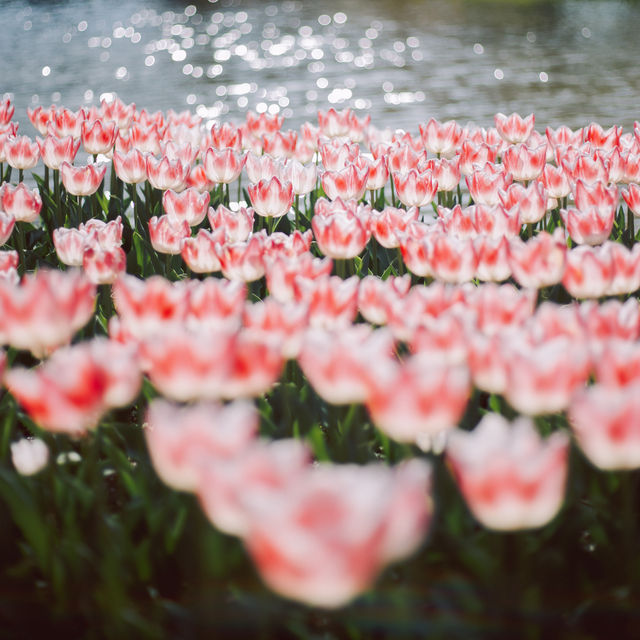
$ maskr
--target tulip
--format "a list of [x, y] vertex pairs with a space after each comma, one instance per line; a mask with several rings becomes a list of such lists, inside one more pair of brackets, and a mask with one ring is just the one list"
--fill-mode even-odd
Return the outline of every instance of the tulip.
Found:
[[189, 223], [185, 220], [177, 220], [168, 215], [164, 215], [160, 217], [155, 216], [150, 219], [148, 223], [150, 241], [154, 249], [159, 253], [175, 255], [180, 254], [184, 240], [190, 236], [191, 230]]
[[63, 162], [72, 164], [79, 149], [80, 144], [79, 140], [75, 141], [73, 137], [58, 138], [50, 133], [44, 140], [37, 138], [36, 141], [44, 164], [51, 169], [55, 170], [59, 170]]
[[26, 476], [35, 475], [47, 465], [49, 457], [49, 450], [46, 444], [43, 440], [36, 438], [24, 438], [11, 444], [11, 455], [14, 466], [20, 474]]
[[243, 242], [247, 240], [253, 228], [254, 218], [254, 210], [251, 208], [240, 207], [235, 211], [230, 210], [223, 205], [219, 205], [217, 209], [209, 208], [208, 213], [208, 219], [213, 231], [223, 230], [227, 241], [234, 243], [237, 242]]
[[322, 110], [318, 110], [318, 123], [321, 135], [327, 136], [329, 138], [333, 138], [348, 135], [351, 126], [350, 122], [351, 110], [347, 108], [337, 112], [332, 106], [326, 113]]
[[186, 319], [189, 290], [182, 282], [173, 283], [158, 275], [142, 280], [130, 275], [124, 274], [113, 283], [112, 292], [115, 308], [120, 320], [125, 326], [128, 332], [138, 339], [154, 334], [168, 327], [179, 326], [183, 325]]
[[565, 271], [567, 250], [564, 234], [561, 229], [556, 229], [553, 235], [541, 231], [535, 236], [524, 242], [518, 238], [512, 239], [509, 245], [508, 256], [508, 263], [515, 279], [521, 286], [529, 288], [541, 288], [556, 284], [562, 280]]
[[146, 165], [147, 175], [149, 182], [154, 188], [162, 190], [171, 189], [175, 191], [182, 191], [185, 187], [190, 168], [178, 160], [170, 161], [165, 155], [158, 160], [149, 154], [146, 159]]
[[270, 155], [266, 154], [259, 156], [249, 152], [246, 156], [245, 167], [250, 183], [257, 183], [263, 180], [269, 180], [275, 176], [282, 180], [284, 165]]
[[456, 122], [452, 120], [441, 124], [432, 117], [426, 125], [419, 125], [420, 132], [424, 146], [431, 153], [448, 157], [453, 156], [462, 142], [464, 131]]
[[157, 122], [147, 126], [134, 122], [131, 127], [130, 132], [131, 143], [133, 147], [144, 153], [158, 156], [161, 152], [161, 141], [162, 137]]
[[195, 237], [189, 237], [185, 238], [182, 245], [181, 254], [183, 259], [191, 271], [198, 273], [211, 273], [219, 271], [221, 266], [215, 245], [224, 243], [224, 231], [220, 229], [213, 233], [208, 232], [206, 229], [200, 229]]
[[321, 178], [322, 187], [330, 200], [334, 200], [339, 197], [345, 200], [351, 199], [358, 200], [364, 195], [369, 171], [368, 167], [365, 163], [361, 168], [355, 164], [350, 164], [338, 171], [326, 171]]
[[218, 246], [218, 256], [223, 274], [227, 278], [233, 280], [240, 280], [244, 282], [251, 282], [262, 278], [265, 274], [264, 251], [264, 234], [254, 234], [248, 238], [247, 242], [227, 243]]
[[113, 167], [119, 179], [128, 184], [137, 184], [143, 182], [147, 179], [147, 165], [145, 153], [135, 148], [133, 148], [124, 154], [116, 150], [113, 155]]
[[410, 274], [403, 276], [391, 276], [385, 280], [373, 275], [367, 275], [360, 282], [358, 293], [358, 309], [361, 315], [371, 324], [384, 325], [389, 321], [394, 303], [404, 297], [408, 292], [411, 285]]
[[410, 224], [418, 219], [419, 215], [419, 211], [417, 207], [412, 207], [406, 210], [389, 207], [385, 207], [382, 212], [375, 212], [371, 219], [371, 229], [374, 236], [380, 245], [386, 248], [396, 248], [400, 246], [400, 235], [404, 232]]
[[0, 334], [5, 342], [18, 349], [29, 349], [36, 357], [40, 357], [56, 348], [69, 342], [74, 333], [88, 322], [94, 311], [96, 289], [81, 272], [74, 270], [64, 272], [45, 270], [25, 275], [19, 286], [4, 279], [0, 280]]
[[165, 212], [174, 220], [179, 221], [186, 220], [189, 226], [196, 226], [200, 224], [207, 214], [210, 197], [209, 193], [199, 194], [197, 190], [193, 189], [186, 189], [179, 194], [170, 189], [163, 192], [162, 202]]
[[494, 117], [495, 126], [500, 136], [507, 142], [511, 144], [525, 143], [532, 133], [535, 125], [535, 117], [532, 113], [523, 119], [518, 113], [513, 113], [508, 116], [498, 112]]
[[263, 300], [250, 304], [245, 305], [243, 311], [243, 326], [252, 330], [255, 335], [262, 333], [268, 341], [272, 335], [281, 345], [281, 355], [286, 359], [292, 359], [298, 357], [301, 349], [304, 334], [308, 326], [308, 309], [305, 304], [296, 302], [282, 303], [269, 295]]
[[284, 119], [282, 116], [275, 114], [269, 114], [265, 113], [257, 114], [249, 110], [246, 115], [246, 124], [248, 132], [253, 136], [257, 138], [262, 138], [263, 135], [275, 133], [281, 129]]
[[467, 405], [470, 389], [470, 379], [466, 366], [440, 363], [426, 355], [416, 355], [399, 364], [393, 360], [383, 361], [371, 385], [366, 405], [371, 418], [378, 428], [395, 440], [402, 442], [413, 442], [428, 448], [431, 438], [443, 431], [453, 428], [461, 418]]
[[107, 167], [106, 165], [91, 164], [81, 167], [75, 167], [66, 162], [62, 163], [60, 170], [63, 184], [68, 193], [78, 196], [87, 196], [95, 193], [98, 189], [105, 175]]
[[326, 217], [315, 215], [312, 219], [312, 229], [320, 250], [323, 255], [336, 259], [350, 259], [360, 254], [364, 249], [369, 239], [369, 234], [357, 217], [344, 213]]
[[40, 155], [38, 144], [26, 136], [21, 136], [17, 137], [12, 137], [7, 139], [4, 145], [7, 163], [12, 167], [20, 170], [31, 169], [37, 165]]
[[[0, 246], [5, 244], [10, 237], [13, 231], [15, 224], [16, 220], [14, 216], [8, 213], [3, 212], [0, 210]], [[0, 189], [0, 209], [2, 208], [2, 192]]]
[[223, 406], [213, 402], [204, 402], [189, 406], [182, 407], [157, 398], [150, 403], [147, 413], [145, 436], [154, 469], [166, 485], [178, 490], [195, 492], [199, 487], [202, 473], [209, 465], [238, 456], [255, 441], [259, 424], [259, 416], [252, 404], [244, 401], [237, 401]]
[[331, 329], [349, 325], [354, 321], [357, 314], [357, 295], [359, 280], [356, 276], [344, 280], [337, 276], [321, 276], [312, 280], [300, 276], [294, 280], [294, 286], [298, 300], [308, 304], [310, 326], [314, 327]]
[[487, 414], [472, 432], [455, 431], [450, 434], [446, 449], [447, 457], [451, 463], [459, 488], [475, 518], [487, 528], [506, 531], [535, 528], [543, 526], [553, 519], [561, 508], [564, 497], [567, 477], [569, 440], [565, 434], [556, 432], [544, 441], [539, 436], [532, 421], [521, 418], [510, 424], [499, 414]]
[[93, 122], [83, 121], [81, 128], [81, 139], [84, 150], [88, 153], [93, 155], [106, 154], [113, 148], [117, 134], [116, 122], [104, 122], [99, 119]]
[[42, 201], [37, 187], [30, 191], [22, 181], [15, 187], [8, 183], [3, 184], [0, 188], [0, 209], [17, 221], [26, 222], [33, 222], [39, 217], [42, 206]]
[[90, 281], [95, 284], [112, 284], [120, 274], [126, 272], [126, 255], [122, 248], [118, 247], [106, 248], [97, 243], [85, 247], [82, 258], [82, 266]]
[[275, 158], [280, 159], [292, 158], [294, 154], [297, 143], [297, 132], [290, 130], [285, 133], [278, 131], [272, 134], [263, 136], [262, 139], [263, 150], [265, 154], [269, 154]]
[[85, 112], [81, 109], [74, 113], [65, 107], [60, 110], [52, 110], [50, 123], [56, 136], [60, 138], [70, 136], [78, 140], [81, 136], [81, 130], [82, 124], [85, 119]]
[[215, 184], [228, 184], [234, 181], [239, 177], [246, 162], [246, 155], [229, 148], [220, 151], [210, 148], [206, 150], [203, 158], [203, 162], [205, 173], [208, 179]]
[[330, 275], [334, 264], [330, 258], [319, 259], [314, 257], [308, 252], [294, 257], [284, 255], [274, 256], [267, 256], [265, 260], [265, 271], [268, 290], [274, 298], [283, 303], [294, 301], [298, 295], [299, 289], [296, 283], [297, 277], [309, 281]]
[[203, 330], [225, 328], [236, 330], [240, 328], [247, 294], [247, 289], [244, 282], [211, 277], [200, 281], [194, 281], [190, 283], [189, 294], [186, 300], [186, 324], [195, 330]]
[[394, 343], [391, 333], [386, 329], [374, 330], [365, 325], [356, 325], [333, 331], [315, 329], [308, 331], [304, 337], [298, 361], [303, 372], [317, 393], [329, 403], [339, 405], [346, 404], [363, 403], [368, 397], [373, 375], [370, 363], [392, 358]]
[[249, 195], [254, 211], [259, 215], [265, 217], [281, 217], [289, 211], [293, 202], [293, 188], [291, 182], [281, 182], [276, 176], [268, 180], [262, 180], [257, 184], [248, 186]]
[[438, 189], [438, 184], [430, 171], [419, 173], [415, 168], [405, 174], [397, 173], [392, 174], [393, 181], [398, 199], [407, 207], [421, 207], [430, 203], [433, 199]]
[[36, 369], [13, 368], [5, 376], [6, 386], [34, 421], [46, 430], [83, 436], [87, 430], [95, 428], [103, 414], [110, 409], [128, 405], [138, 394], [141, 384], [141, 374], [136, 362], [135, 351], [103, 338], [95, 338], [90, 341], [56, 351], [46, 362]]

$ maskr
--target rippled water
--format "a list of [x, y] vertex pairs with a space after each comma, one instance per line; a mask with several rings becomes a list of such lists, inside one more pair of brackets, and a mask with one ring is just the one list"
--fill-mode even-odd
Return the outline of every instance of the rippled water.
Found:
[[350, 106], [362, 114], [370, 113], [376, 126], [417, 130], [417, 124], [433, 117], [489, 125], [495, 112], [535, 112], [539, 131], [546, 125], [623, 124], [627, 130], [639, 119], [640, 3], [615, 1], [499, 2], [463, 0], [401, 1], [362, 0], [261, 2], [257, 1], [178, 2], [129, 0], [109, 2], [95, 0], [41, 1], [4, 1], [0, 6], [3, 35], [0, 39], [0, 92], [12, 95], [23, 132], [34, 133], [24, 114], [28, 105], [58, 103], [72, 108], [99, 102], [101, 93], [112, 92], [147, 109], [192, 109], [207, 119], [242, 120], [247, 109], [282, 113], [291, 127], [316, 117], [317, 108]]

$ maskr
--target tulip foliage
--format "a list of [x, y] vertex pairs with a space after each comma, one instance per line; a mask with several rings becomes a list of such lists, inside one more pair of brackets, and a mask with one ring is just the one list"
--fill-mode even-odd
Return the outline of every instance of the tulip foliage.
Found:
[[190, 112], [151, 113], [116, 100], [76, 112], [53, 106], [28, 111], [40, 139], [18, 134], [10, 102], [0, 108], [0, 331], [0, 503], [4, 584], [11, 606], [0, 603], [0, 616], [17, 635], [20, 616], [86, 635], [98, 619], [109, 635], [161, 637], [251, 629], [251, 637], [413, 637], [431, 632], [473, 637], [478, 613], [504, 631], [537, 619], [570, 634], [608, 620], [602, 606], [623, 621], [638, 598], [640, 424], [640, 252], [635, 221], [640, 212], [640, 128], [535, 129], [535, 117], [497, 114], [491, 128], [464, 128], [453, 121], [420, 123], [418, 133], [381, 131], [351, 110], [319, 112], [317, 121], [291, 131], [281, 117], [248, 112], [245, 123], [208, 126]]

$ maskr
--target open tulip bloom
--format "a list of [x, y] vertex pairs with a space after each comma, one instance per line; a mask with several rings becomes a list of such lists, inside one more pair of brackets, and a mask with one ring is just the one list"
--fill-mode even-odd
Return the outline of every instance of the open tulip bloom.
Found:
[[[634, 491], [640, 471], [640, 246], [635, 220], [640, 214], [640, 123], [630, 133], [593, 124], [536, 131], [534, 115], [498, 114], [487, 129], [430, 119], [407, 132], [378, 129], [352, 109], [318, 111], [317, 119], [293, 130], [280, 115], [247, 113], [243, 123], [209, 123], [189, 112], [152, 113], [115, 98], [75, 111], [56, 106], [28, 110], [39, 139], [18, 135], [11, 100], [0, 102], [0, 379], [0, 511], [8, 520], [3, 540], [6, 592], [24, 594], [32, 583], [49, 610], [81, 616], [105, 606], [113, 616], [146, 622], [145, 612], [126, 608], [140, 593], [173, 629], [197, 593], [198, 609], [214, 590], [228, 607], [254, 607], [269, 591], [300, 603], [297, 615], [305, 634], [351, 635], [351, 623], [332, 634], [315, 608], [346, 616], [419, 600], [432, 615], [442, 601], [453, 612], [468, 606], [449, 599], [460, 583], [473, 611], [512, 610], [512, 589], [550, 610], [556, 604], [546, 591], [564, 559], [581, 595], [565, 618], [578, 619], [601, 590], [609, 600], [638, 602], [637, 501]], [[75, 164], [80, 144], [101, 163]]]

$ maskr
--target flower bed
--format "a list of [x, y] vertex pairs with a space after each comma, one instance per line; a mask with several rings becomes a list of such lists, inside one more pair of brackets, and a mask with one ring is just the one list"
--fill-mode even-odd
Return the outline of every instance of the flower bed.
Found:
[[[10, 101], [0, 107], [0, 275], [0, 335], [3, 341], [0, 452], [0, 508], [5, 518], [3, 553], [5, 602], [0, 608], [9, 635], [40, 624], [78, 635], [191, 636], [214, 631], [280, 637], [410, 637], [432, 633], [454, 637], [540, 627], [542, 633], [579, 633], [632, 623], [638, 593], [636, 469], [640, 466], [640, 307], [640, 260], [633, 217], [640, 212], [640, 127], [624, 135], [620, 127], [534, 131], [534, 116], [498, 115], [490, 129], [464, 129], [454, 122], [420, 124], [419, 135], [379, 130], [349, 110], [318, 112], [318, 123], [287, 131], [281, 117], [248, 113], [245, 123], [206, 126], [189, 112], [150, 113], [117, 100], [76, 112], [54, 107], [28, 112], [42, 138], [19, 137]], [[23, 179], [41, 164], [33, 189]], [[81, 145], [91, 161], [76, 159]]]

